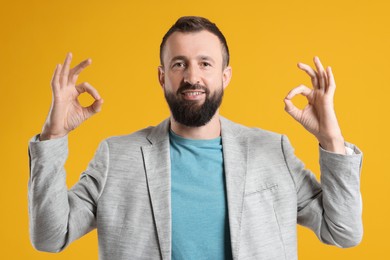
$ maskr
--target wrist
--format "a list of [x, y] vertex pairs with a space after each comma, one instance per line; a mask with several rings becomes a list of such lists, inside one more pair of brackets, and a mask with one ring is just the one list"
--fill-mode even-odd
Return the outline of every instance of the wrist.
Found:
[[60, 138], [65, 136], [66, 135], [68, 134], [66, 133], [59, 133], [55, 134], [50, 132], [51, 131], [47, 131], [45, 127], [44, 127], [40, 135], [39, 136], [39, 140], [42, 141], [54, 139]]
[[341, 136], [337, 137], [336, 137], [325, 139], [326, 138], [320, 139], [318, 139], [321, 147], [326, 150], [330, 152], [341, 154], [346, 154], [346, 152], [344, 138]]
[[48, 140], [60, 138], [65, 136], [67, 134], [61, 135], [53, 135], [41, 133], [40, 135], [39, 133], [39, 141], [43, 141]]

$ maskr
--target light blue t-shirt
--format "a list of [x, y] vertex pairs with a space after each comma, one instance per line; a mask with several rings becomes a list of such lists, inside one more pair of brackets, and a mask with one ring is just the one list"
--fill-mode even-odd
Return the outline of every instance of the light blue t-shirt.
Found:
[[223, 167], [223, 159], [221, 137], [209, 140], [200, 140], [188, 139], [181, 137], [170, 131], [171, 182], [172, 232], [172, 259], [175, 260], [195, 260], [211, 259], [215, 260], [232, 259], [231, 251], [226, 194], [225, 179]]

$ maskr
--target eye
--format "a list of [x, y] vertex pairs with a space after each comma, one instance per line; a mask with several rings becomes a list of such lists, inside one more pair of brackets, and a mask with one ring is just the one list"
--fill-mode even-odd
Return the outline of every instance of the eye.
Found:
[[213, 64], [211, 62], [207, 61], [201, 61], [200, 66], [201, 68], [205, 69], [209, 69], [213, 67]]
[[184, 68], [185, 67], [185, 63], [183, 62], [177, 62], [173, 64], [172, 67], [173, 68]]

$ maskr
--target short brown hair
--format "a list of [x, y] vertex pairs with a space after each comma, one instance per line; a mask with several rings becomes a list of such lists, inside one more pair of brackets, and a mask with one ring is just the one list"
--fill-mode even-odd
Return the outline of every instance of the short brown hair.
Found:
[[167, 32], [164, 36], [160, 45], [160, 61], [163, 66], [163, 51], [167, 40], [170, 35], [175, 32], [181, 32], [186, 33], [193, 32], [197, 32], [205, 30], [217, 36], [222, 44], [223, 64], [225, 67], [229, 65], [229, 51], [226, 39], [222, 33], [215, 24], [211, 22], [207, 19], [202, 17], [196, 16], [185, 16], [179, 18], [176, 22]]

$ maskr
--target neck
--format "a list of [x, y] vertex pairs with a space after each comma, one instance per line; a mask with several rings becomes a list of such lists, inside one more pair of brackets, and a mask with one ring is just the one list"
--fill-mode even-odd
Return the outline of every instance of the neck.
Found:
[[213, 117], [206, 125], [199, 127], [189, 127], [181, 124], [175, 121], [173, 117], [170, 118], [171, 128], [174, 133], [182, 137], [192, 139], [213, 139], [219, 137], [221, 133], [221, 128], [218, 110]]

